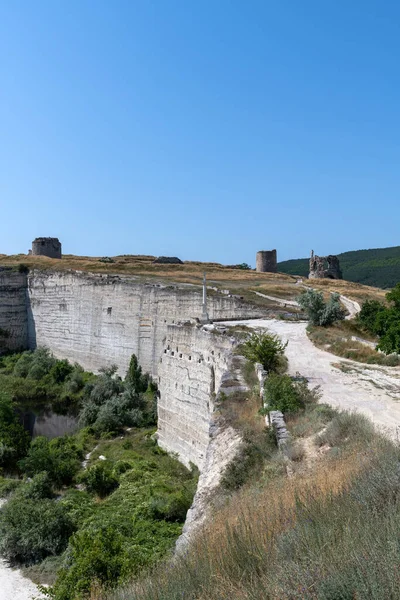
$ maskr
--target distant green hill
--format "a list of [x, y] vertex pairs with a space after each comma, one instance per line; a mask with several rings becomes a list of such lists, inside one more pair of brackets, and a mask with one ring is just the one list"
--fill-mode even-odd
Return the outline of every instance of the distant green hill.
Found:
[[[350, 281], [382, 288], [389, 288], [393, 287], [400, 282], [400, 246], [397, 247], [352, 251], [344, 253], [338, 255], [344, 279]], [[304, 258], [285, 261], [278, 263], [278, 269], [280, 272], [307, 277], [309, 270], [309, 258]]]

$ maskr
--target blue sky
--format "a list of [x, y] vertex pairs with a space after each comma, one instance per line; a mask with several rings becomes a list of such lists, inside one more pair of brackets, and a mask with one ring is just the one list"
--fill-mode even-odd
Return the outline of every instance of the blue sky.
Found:
[[26, 252], [35, 236], [59, 236], [66, 253], [91, 255], [139, 254], [176, 255], [184, 259], [255, 263], [256, 250], [277, 248], [279, 260], [307, 256], [311, 248], [320, 254], [400, 244], [400, 3], [338, 0], [141, 0], [50, 0], [0, 2], [0, 253]]

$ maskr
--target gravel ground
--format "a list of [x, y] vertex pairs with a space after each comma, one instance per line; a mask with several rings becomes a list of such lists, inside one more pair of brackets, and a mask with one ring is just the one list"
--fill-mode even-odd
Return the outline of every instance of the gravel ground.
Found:
[[[249, 320], [223, 323], [226, 326], [243, 324], [256, 329], [265, 329], [278, 335], [283, 340], [289, 342], [285, 352], [289, 362], [289, 374], [294, 375], [298, 373], [307, 378], [312, 386], [321, 385], [322, 401], [341, 409], [356, 410], [366, 415], [380, 428], [393, 438], [398, 438], [400, 434], [400, 367], [393, 368], [369, 365], [340, 358], [315, 347], [306, 334], [306, 323], [298, 322], [287, 322], [279, 320]], [[344, 364], [346, 372], [332, 365]]]

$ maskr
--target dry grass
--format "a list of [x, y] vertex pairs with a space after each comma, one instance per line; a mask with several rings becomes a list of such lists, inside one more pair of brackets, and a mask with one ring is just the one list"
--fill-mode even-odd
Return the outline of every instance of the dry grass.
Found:
[[[155, 257], [128, 255], [112, 257], [112, 263], [102, 262], [100, 257], [66, 255], [60, 260], [22, 254], [12, 256], [0, 255], [0, 266], [16, 266], [22, 263], [33, 269], [39, 269], [63, 271], [73, 269], [73, 270], [133, 276], [147, 280], [157, 279], [169, 282], [186, 283], [200, 285], [202, 281], [204, 271], [207, 271], [208, 285], [223, 289], [228, 289], [233, 293], [243, 295], [246, 300], [267, 305], [268, 301], [256, 295], [255, 291], [285, 299], [295, 299], [301, 291], [301, 287], [296, 285], [297, 277], [281, 273], [258, 273], [252, 270], [233, 269], [217, 263], [205, 263], [194, 261], [185, 261], [182, 265], [152, 264]], [[323, 280], [312, 280], [312, 286], [324, 290], [328, 293], [332, 291], [337, 291], [358, 301], [362, 301], [368, 298], [384, 299], [385, 292], [379, 289], [343, 281]], [[307, 284], [307, 279], [302, 282]]]
[[363, 338], [369, 338], [369, 340], [375, 343], [379, 340], [359, 329], [356, 322], [350, 320], [338, 322], [329, 327], [319, 327], [310, 325], [307, 329], [308, 336], [316, 346], [337, 356], [368, 364], [375, 364], [395, 367], [400, 364], [400, 359], [396, 359], [395, 355], [387, 356], [377, 351], [369, 345], [356, 340], [352, 340], [352, 336]]
[[374, 299], [382, 301], [385, 301], [385, 296], [388, 290], [384, 290], [377, 288], [343, 280], [318, 279], [314, 279], [310, 281], [306, 280], [302, 282], [306, 285], [327, 293], [337, 292], [342, 295], [346, 296], [362, 304], [366, 299]]
[[335, 456], [322, 455], [312, 471], [289, 478], [282, 476], [268, 481], [267, 485], [251, 483], [238, 491], [221, 507], [193, 543], [187, 555], [170, 567], [157, 569], [150, 579], [135, 583], [112, 594], [112, 600], [169, 600], [183, 598], [202, 600], [218, 600], [229, 597], [237, 599], [252, 600], [263, 597], [278, 600], [303, 596], [287, 595], [279, 580], [281, 541], [286, 532], [293, 531], [299, 516], [303, 517], [305, 511], [316, 503], [323, 506], [346, 492], [360, 473], [364, 472], [380, 450], [381, 439], [360, 441], [347, 451]]

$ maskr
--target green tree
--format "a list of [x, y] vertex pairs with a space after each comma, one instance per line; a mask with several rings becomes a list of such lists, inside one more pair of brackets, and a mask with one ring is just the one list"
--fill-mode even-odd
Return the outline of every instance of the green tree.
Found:
[[386, 309], [384, 305], [380, 302], [376, 300], [366, 300], [363, 304], [361, 310], [358, 314], [356, 318], [358, 323], [369, 332], [374, 334], [378, 334], [381, 328], [379, 322], [378, 318], [385, 313]]
[[262, 331], [252, 333], [248, 339], [244, 342], [243, 354], [247, 359], [254, 363], [261, 363], [267, 372], [276, 371], [279, 366], [282, 355], [283, 356], [287, 343], [282, 343], [278, 336], [269, 334]]
[[312, 325], [321, 326], [328, 326], [339, 320], [343, 320], [345, 317], [345, 313], [340, 304], [340, 295], [337, 293], [332, 293], [329, 301], [326, 303], [321, 292], [308, 288], [298, 298], [298, 303], [306, 313], [308, 319]]

